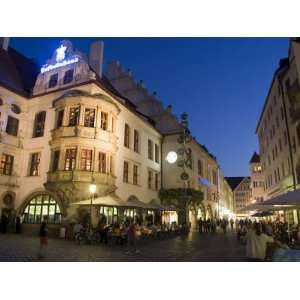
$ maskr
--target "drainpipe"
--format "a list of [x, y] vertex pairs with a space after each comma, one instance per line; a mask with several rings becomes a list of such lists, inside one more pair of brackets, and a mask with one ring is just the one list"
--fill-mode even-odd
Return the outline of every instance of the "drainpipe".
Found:
[[279, 74], [278, 79], [279, 85], [281, 90], [282, 98], [282, 103], [284, 112], [285, 122], [286, 127], [287, 131], [288, 142], [289, 152], [290, 159], [292, 172], [293, 184], [293, 189], [296, 190], [296, 179], [294, 167], [294, 159], [293, 155], [291, 139], [290, 130], [288, 122], [287, 109], [286, 110], [285, 93], [283, 87], [282, 79], [280, 75]]

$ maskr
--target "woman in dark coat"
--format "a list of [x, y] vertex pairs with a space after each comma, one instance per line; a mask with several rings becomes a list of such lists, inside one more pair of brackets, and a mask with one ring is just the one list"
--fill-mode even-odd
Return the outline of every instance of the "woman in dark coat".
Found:
[[45, 221], [43, 221], [40, 227], [40, 233], [39, 231], [40, 241], [40, 245], [39, 258], [44, 258], [44, 251], [46, 250], [48, 243], [48, 230], [47, 225]]

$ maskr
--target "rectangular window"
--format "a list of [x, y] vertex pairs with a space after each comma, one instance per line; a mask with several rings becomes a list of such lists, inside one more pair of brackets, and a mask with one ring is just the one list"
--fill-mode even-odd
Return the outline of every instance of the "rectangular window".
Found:
[[110, 163], [109, 168], [109, 172], [112, 176], [114, 174], [113, 167], [114, 169], [114, 164], [113, 157], [114, 156], [110, 155]]
[[52, 88], [56, 86], [58, 81], [58, 73], [51, 75], [49, 82], [48, 88]]
[[64, 75], [63, 83], [66, 84], [70, 83], [71, 81], [72, 83], [74, 73], [74, 69], [73, 69], [66, 71]]
[[101, 118], [100, 127], [101, 129], [106, 131], [108, 128], [108, 114], [104, 112], [101, 112]]
[[133, 184], [136, 185], [138, 184], [138, 167], [139, 166], [135, 165], [133, 167]]
[[18, 132], [19, 120], [13, 117], [9, 116], [8, 115], [6, 130], [7, 133], [14, 136], [17, 136]]
[[152, 187], [152, 171], [150, 170], [148, 170], [148, 188], [151, 189]]
[[125, 124], [124, 133], [124, 146], [128, 148], [130, 147], [130, 129], [128, 124]]
[[123, 168], [123, 182], [128, 183], [129, 167], [129, 166], [128, 162], [124, 161]]
[[33, 153], [31, 154], [30, 165], [29, 176], [38, 176], [39, 174], [40, 155], [40, 153]]
[[64, 170], [69, 171], [73, 170], [75, 169], [76, 157], [76, 148], [69, 148], [71, 149], [66, 149], [65, 162]]
[[33, 138], [38, 137], [42, 137], [44, 134], [44, 129], [46, 117], [46, 111], [41, 111], [35, 115], [34, 127], [33, 132]]
[[203, 177], [203, 167], [202, 162], [199, 158], [198, 163], [198, 175], [202, 177]]
[[59, 127], [63, 126], [63, 125], [64, 109], [63, 109], [59, 111], [58, 110], [57, 119], [56, 128], [61, 128]]
[[159, 148], [158, 144], [155, 144], [155, 162], [158, 163], [159, 163]]
[[86, 171], [91, 171], [92, 169], [92, 165], [93, 151], [91, 150], [86, 149], [82, 149], [81, 152], [81, 170]]
[[84, 126], [87, 127], [92, 127], [90, 128], [94, 127], [95, 119], [95, 109], [87, 108], [85, 108], [84, 121]]
[[12, 175], [13, 167], [14, 157], [11, 155], [5, 154], [3, 153], [1, 157], [1, 166], [0, 170], [1, 174], [7, 175], [11, 176]]
[[106, 172], [106, 154], [102, 152], [99, 152], [99, 172], [105, 174]]
[[74, 107], [70, 108], [69, 119], [69, 126], [74, 126], [78, 125], [79, 121], [80, 111], [79, 105], [78, 107]]
[[52, 171], [54, 172], [58, 170], [59, 166], [60, 151], [58, 150], [57, 150], [53, 152], [53, 156]]
[[157, 173], [155, 173], [155, 190], [157, 191], [159, 188], [159, 174]]
[[152, 140], [148, 139], [148, 159], [153, 160], [153, 144]]
[[139, 153], [139, 132], [136, 130], [134, 130], [134, 151], [137, 153]]

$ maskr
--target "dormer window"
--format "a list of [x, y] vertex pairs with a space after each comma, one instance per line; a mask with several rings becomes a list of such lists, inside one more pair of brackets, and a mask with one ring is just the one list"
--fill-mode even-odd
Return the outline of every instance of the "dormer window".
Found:
[[49, 82], [49, 83], [48, 87], [51, 88], [55, 87], [57, 85], [58, 79], [58, 75], [57, 73], [52, 75], [51, 76]]
[[73, 79], [74, 69], [73, 69], [66, 71], [64, 75], [63, 83], [66, 84], [70, 83], [70, 81], [71, 83]]

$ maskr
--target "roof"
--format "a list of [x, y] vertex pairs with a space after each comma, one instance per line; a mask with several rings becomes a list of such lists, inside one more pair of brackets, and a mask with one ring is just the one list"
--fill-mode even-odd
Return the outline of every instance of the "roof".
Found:
[[34, 86], [37, 76], [39, 72], [39, 68], [37, 64], [32, 60], [27, 58], [13, 48], [9, 47], [7, 51], [0, 47], [0, 66], [1, 64], [0, 73], [0, 83], [7, 88], [25, 96], [30, 96], [32, 89]]
[[[225, 179], [228, 183], [232, 190], [234, 191], [239, 184], [246, 178], [248, 177], [246, 176], [242, 177], [225, 177]], [[249, 176], [248, 178], [250, 178]]]
[[260, 163], [260, 158], [259, 154], [258, 154], [255, 152], [254, 152], [250, 161], [250, 163]]

